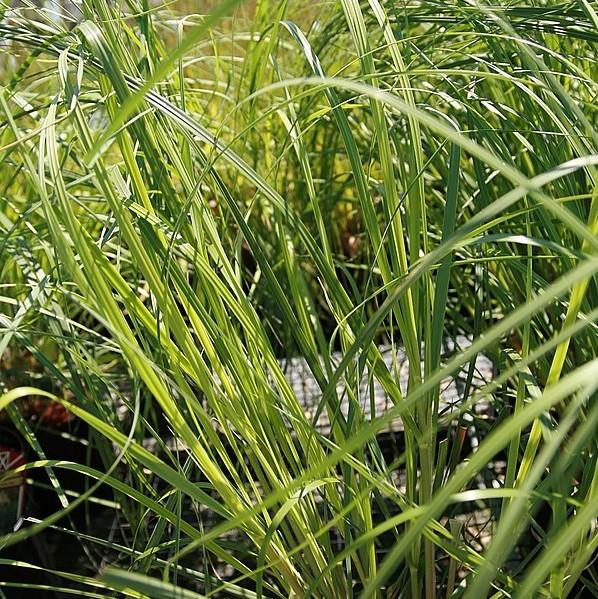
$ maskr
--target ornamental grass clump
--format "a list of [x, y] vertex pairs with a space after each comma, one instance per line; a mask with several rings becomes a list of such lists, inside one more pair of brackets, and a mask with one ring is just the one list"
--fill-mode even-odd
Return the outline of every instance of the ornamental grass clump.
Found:
[[[24, 473], [26, 501], [19, 521], [0, 538], [0, 596], [16, 597], [38, 592], [135, 597], [578, 597], [598, 595], [594, 556], [598, 543], [597, 387], [598, 141], [595, 112], [598, 9], [594, 2], [490, 4], [466, 0], [398, 4], [381, 0], [299, 3], [276, 0], [227, 0], [207, 3], [87, 0], [74, 4], [2, 3], [0, 77], [0, 353], [4, 361], [0, 406], [28, 456], [12, 473]], [[29, 405], [62, 406], [60, 423], [32, 415]], [[300, 361], [303, 374], [288, 370]]]

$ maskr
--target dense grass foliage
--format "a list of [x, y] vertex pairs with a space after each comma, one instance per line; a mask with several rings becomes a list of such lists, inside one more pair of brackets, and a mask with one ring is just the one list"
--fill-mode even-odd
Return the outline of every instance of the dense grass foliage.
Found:
[[[44, 485], [57, 505], [0, 539], [1, 597], [31, 596], [43, 585], [88, 596], [167, 597], [585, 597], [598, 595], [598, 577], [592, 563], [598, 544], [597, 362], [598, 274], [598, 129], [596, 125], [598, 8], [592, 0], [519, 2], [342, 0], [308, 3], [283, 0], [176, 2], [83, 0], [79, 5], [1, 3], [0, 126], [0, 348], [3, 386], [0, 407], [30, 448], [25, 472], [33, 493]], [[283, 374], [280, 357], [303, 355], [322, 393], [319, 408], [332, 422], [330, 436], [320, 435]], [[17, 559], [18, 548], [50, 534], [79, 542], [78, 563], [57, 562], [45, 583], [18, 574], [54, 563]], [[27, 416], [33, 402], [58, 401], [72, 418], [59, 430]], [[379, 346], [403, 347], [411, 364], [407, 390], [381, 358]], [[450, 413], [438, 413], [442, 381], [466, 373], [463, 397]], [[369, 420], [363, 407], [374, 398], [359, 385], [364, 376], [384, 389], [394, 408]], [[482, 388], [472, 384], [473, 366], [480, 352], [492, 359], [496, 373]], [[389, 449], [381, 434], [399, 416], [405, 428]], [[474, 341], [446, 357], [442, 340], [461, 335]], [[47, 451], [58, 435], [79, 450], [56, 456]], [[475, 512], [487, 518], [474, 532], [464, 516]]]

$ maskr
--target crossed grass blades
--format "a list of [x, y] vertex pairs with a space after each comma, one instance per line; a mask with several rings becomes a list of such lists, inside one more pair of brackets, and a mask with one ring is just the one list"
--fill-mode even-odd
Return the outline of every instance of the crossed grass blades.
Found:
[[[11, 573], [41, 567], [11, 558], [11, 549], [51, 530], [79, 541], [86, 563], [73, 570], [55, 568], [50, 586], [57, 592], [90, 596], [203, 597], [555, 597], [595, 595], [598, 497], [596, 444], [598, 215], [596, 107], [597, 14], [595, 2], [486, 4], [470, 1], [404, 3], [347, 0], [310, 4], [269, 0], [158, 4], [86, 0], [80, 4], [2, 4], [0, 316], [4, 392], [0, 405], [31, 448], [26, 477], [43, 470], [59, 510], [4, 536], [0, 594], [30, 593], [37, 583], [11, 580]], [[40, 427], [26, 418], [25, 399], [60, 401], [76, 419], [86, 451], [79, 461], [47, 458]], [[324, 437], [306, 416], [277, 359], [303, 355], [322, 393], [317, 415], [327, 413], [332, 431]], [[442, 380], [471, 369], [480, 351], [492, 358], [496, 377], [479, 389], [467, 377], [462, 399], [450, 414], [438, 413]], [[406, 393], [379, 355], [380, 344], [404, 348], [411, 365]], [[470, 542], [457, 515], [474, 509], [489, 514], [490, 540], [485, 546]], [[380, 385], [395, 407], [366, 419], [362, 377]], [[390, 455], [377, 434], [400, 416], [405, 431]], [[442, 341], [465, 333], [473, 344], [443, 357]], [[468, 456], [461, 433], [473, 419], [479, 443]], [[80, 524], [107, 513], [118, 535]], [[479, 482], [491, 463], [503, 463], [503, 475], [482, 489]], [[69, 471], [88, 481], [80, 493], [65, 486]], [[494, 408], [486, 420], [476, 417], [474, 405], [483, 399]], [[155, 438], [152, 452], [142, 442]]]

